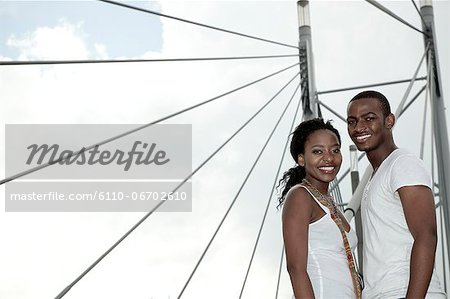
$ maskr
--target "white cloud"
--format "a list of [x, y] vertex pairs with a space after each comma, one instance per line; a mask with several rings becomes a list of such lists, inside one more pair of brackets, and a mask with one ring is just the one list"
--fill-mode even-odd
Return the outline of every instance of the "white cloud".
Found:
[[85, 59], [89, 57], [89, 51], [83, 39], [82, 24], [71, 24], [61, 19], [59, 23], [56, 27], [40, 27], [25, 36], [17, 36], [13, 35], [7, 39], [7, 46], [15, 48], [20, 51], [19, 60], [52, 60], [75, 59]]
[[97, 54], [96, 60], [97, 59], [108, 59], [108, 55], [107, 50], [105, 45], [99, 43], [95, 43], [94, 45], [95, 51]]

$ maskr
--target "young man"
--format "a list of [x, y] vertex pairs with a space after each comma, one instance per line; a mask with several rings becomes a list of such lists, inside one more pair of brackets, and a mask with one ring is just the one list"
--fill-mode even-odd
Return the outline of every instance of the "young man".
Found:
[[413, 155], [396, 147], [391, 130], [395, 123], [395, 117], [391, 112], [389, 103], [385, 96], [375, 91], [363, 91], [350, 100], [347, 110], [347, 124], [350, 137], [360, 151], [365, 151], [374, 171], [372, 176], [365, 188], [361, 204], [364, 244], [363, 250], [365, 287], [362, 298], [378, 298], [383, 299], [396, 298], [446, 298], [434, 269], [435, 254], [437, 241], [435, 207], [431, 180], [422, 161]]

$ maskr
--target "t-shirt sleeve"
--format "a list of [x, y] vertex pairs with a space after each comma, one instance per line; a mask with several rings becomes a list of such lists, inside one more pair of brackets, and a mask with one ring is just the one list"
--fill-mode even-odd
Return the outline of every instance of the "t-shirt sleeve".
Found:
[[406, 155], [398, 158], [393, 164], [389, 182], [391, 187], [393, 191], [397, 191], [400, 187], [409, 186], [421, 185], [426, 186], [432, 189], [432, 181], [423, 161], [416, 157], [412, 155]]

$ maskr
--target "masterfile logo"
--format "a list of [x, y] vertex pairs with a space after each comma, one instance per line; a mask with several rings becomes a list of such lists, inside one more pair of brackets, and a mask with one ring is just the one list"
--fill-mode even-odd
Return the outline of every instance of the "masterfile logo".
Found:
[[139, 125], [6, 125], [6, 150], [5, 161], [7, 177], [38, 168], [40, 169], [6, 184], [6, 211], [147, 211], [162, 201], [166, 201], [159, 211], [191, 211], [191, 181], [183, 182], [192, 172], [192, 141], [191, 125], [159, 124], [134, 131]]
[[[107, 165], [115, 162], [119, 165], [124, 164], [124, 170], [128, 171], [133, 163], [134, 156], [136, 157], [135, 162], [136, 166], [142, 164], [148, 165], [152, 163], [156, 165], [163, 165], [169, 162], [170, 158], [166, 158], [166, 152], [163, 150], [156, 151], [156, 154], [153, 154], [157, 145], [153, 143], [149, 146], [147, 143], [139, 141], [135, 141], [130, 151], [126, 152], [118, 149], [113, 153], [107, 150], [101, 151], [99, 149], [99, 145], [95, 145], [92, 149], [82, 148], [78, 151], [67, 150], [63, 150], [59, 153], [60, 147], [56, 143], [50, 146], [46, 144], [39, 145], [34, 143], [26, 148], [30, 150], [30, 154], [26, 162], [27, 165], [31, 165], [36, 157], [36, 162], [39, 166], [46, 160], [51, 164], [69, 165], [73, 164], [82, 165], [86, 164], [91, 165], [98, 163], [102, 165]], [[142, 150], [138, 150], [140, 146], [142, 146]]]

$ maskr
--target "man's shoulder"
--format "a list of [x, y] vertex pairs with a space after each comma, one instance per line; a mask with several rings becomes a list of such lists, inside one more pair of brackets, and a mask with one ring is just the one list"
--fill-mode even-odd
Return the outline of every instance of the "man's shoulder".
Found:
[[391, 154], [388, 158], [388, 162], [393, 166], [400, 167], [398, 166], [418, 165], [423, 166], [423, 161], [416, 155], [412, 153], [407, 150], [399, 148], [400, 149], [397, 149], [393, 152]]
[[393, 190], [398, 190], [398, 188], [405, 186], [419, 185], [423, 185], [429, 187], [431, 186], [431, 177], [424, 162], [420, 158], [414, 154], [407, 151], [403, 149], [398, 149], [392, 154], [394, 154], [391, 158], [389, 170], [389, 180]]
[[398, 148], [394, 150], [389, 157], [395, 158], [402, 157], [414, 157], [418, 159], [419, 159], [416, 155], [406, 149], [402, 148]]

